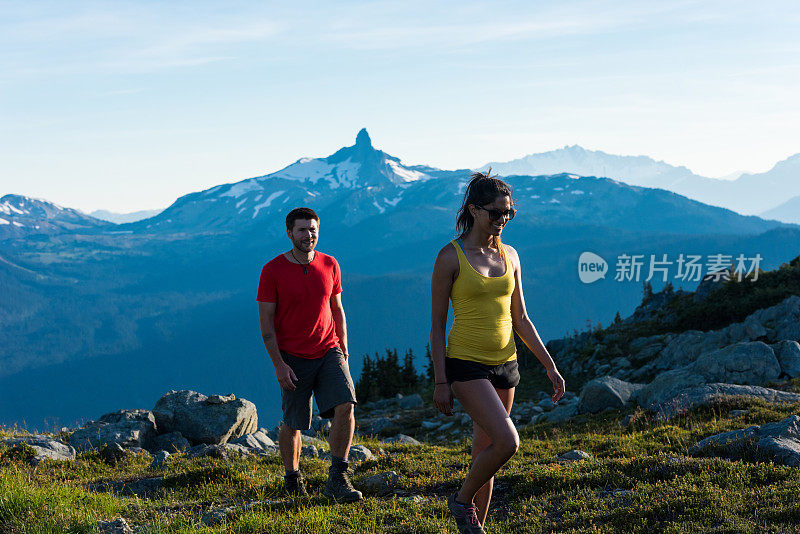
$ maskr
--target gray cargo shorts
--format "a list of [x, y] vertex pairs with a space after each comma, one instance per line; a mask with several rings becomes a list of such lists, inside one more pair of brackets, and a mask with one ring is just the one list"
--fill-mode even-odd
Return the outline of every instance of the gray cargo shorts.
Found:
[[310, 428], [312, 412], [312, 393], [315, 397], [321, 418], [333, 418], [334, 408], [340, 404], [348, 402], [357, 403], [354, 386], [349, 370], [349, 366], [340, 347], [334, 347], [327, 351], [321, 358], [307, 359], [281, 352], [284, 361], [294, 372], [298, 380], [294, 391], [281, 388], [283, 419], [285, 425], [295, 430], [306, 430]]

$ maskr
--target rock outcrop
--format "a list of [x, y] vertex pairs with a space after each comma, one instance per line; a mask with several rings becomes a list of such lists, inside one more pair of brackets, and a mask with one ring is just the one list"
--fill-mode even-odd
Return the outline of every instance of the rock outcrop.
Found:
[[75, 431], [70, 437], [70, 444], [78, 450], [88, 450], [99, 449], [107, 445], [118, 444], [125, 448], [150, 448], [152, 441], [156, 436], [156, 423], [152, 412], [140, 409], [121, 410], [103, 415], [98, 421], [91, 421], [82, 428]]
[[693, 446], [689, 452], [694, 455], [751, 456], [757, 459], [766, 459], [774, 462], [792, 467], [800, 467], [800, 416], [792, 415], [786, 419], [776, 422], [723, 433], [707, 437]]
[[257, 428], [257, 411], [253, 403], [243, 399], [236, 399], [234, 395], [224, 396], [214, 395], [207, 397], [200, 393], [188, 390], [170, 391], [159, 399], [152, 411], [160, 433], [179, 432], [193, 443], [224, 444], [232, 438], [255, 432]]

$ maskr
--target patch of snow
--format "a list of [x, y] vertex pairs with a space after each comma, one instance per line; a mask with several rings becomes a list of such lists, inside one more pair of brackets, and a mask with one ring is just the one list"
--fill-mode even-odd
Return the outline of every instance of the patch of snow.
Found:
[[273, 200], [274, 200], [286, 192], [282, 190], [280, 191], [274, 192], [268, 196], [268, 198], [262, 203], [254, 207], [254, 212], [252, 218], [256, 217], [261, 209], [269, 207]]
[[13, 213], [22, 214], [20, 215], [28, 214], [28, 212], [19, 209], [7, 201], [0, 205], [0, 211], [10, 215]]
[[567, 174], [567, 177], [574, 179], [578, 179], [582, 177], [581, 176], [573, 174]]
[[400, 177], [406, 182], [412, 182], [426, 179], [430, 176], [421, 172], [406, 168], [397, 162], [392, 160], [387, 160], [387, 164], [391, 167], [394, 174]]
[[388, 205], [395, 207], [402, 197], [402, 194], [390, 200], [384, 197], [384, 202]]
[[531, 195], [531, 198], [540, 198], [540, 196], [538, 195]]
[[557, 191], [562, 191], [565, 189], [561, 187], [555, 187], [554, 190]]
[[357, 183], [360, 167], [360, 163], [354, 162], [348, 159], [334, 167], [333, 171], [335, 178], [329, 179], [331, 188], [336, 188], [341, 185], [346, 188], [351, 188]]
[[580, 195], [584, 194], [584, 191], [580, 190], [572, 190], [571, 193], [576, 195]]
[[281, 178], [298, 181], [304, 181], [308, 180], [315, 185], [318, 180], [331, 174], [332, 170], [332, 166], [321, 159], [317, 159], [303, 158], [297, 162], [269, 176], [272, 177]]
[[8, 225], [10, 224], [9, 221], [6, 220], [2, 218], [0, 218], [0, 225]]
[[257, 202], [262, 198], [263, 194], [261, 193], [260, 193], [255, 197], [254, 201]]
[[373, 205], [378, 209], [381, 214], [385, 212], [385, 208], [384, 208], [380, 205], [379, 205], [377, 201], [373, 201]]
[[244, 198], [237, 202], [235, 208], [238, 209], [247, 201], [247, 198]]
[[552, 199], [548, 202], [553, 203], [557, 203], [555, 204], [561, 203], [556, 199]]
[[24, 227], [24, 224], [20, 223], [16, 221], [12, 221], [12, 224], [18, 227]]
[[212, 188], [205, 192], [205, 196], [211, 195], [219, 190], [224, 186], [220, 185]]
[[251, 191], [259, 191], [263, 190], [262, 186], [254, 179], [250, 179], [235, 184], [227, 191], [218, 195], [222, 197], [227, 196], [235, 197], [237, 198]]

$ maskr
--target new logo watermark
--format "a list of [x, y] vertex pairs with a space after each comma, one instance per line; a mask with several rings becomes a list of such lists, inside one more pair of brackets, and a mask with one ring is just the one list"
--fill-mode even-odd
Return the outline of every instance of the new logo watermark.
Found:
[[[704, 262], [702, 255], [685, 254], [680, 253], [674, 261], [669, 259], [667, 254], [662, 254], [659, 260], [655, 254], [650, 254], [646, 269], [647, 277], [643, 281], [649, 281], [657, 275], [663, 282], [667, 282], [674, 265], [675, 274], [672, 279], [698, 282], [708, 276], [714, 281], [735, 279], [740, 281], [752, 274], [749, 281], [754, 282], [758, 279], [759, 266], [763, 258], [760, 254], [750, 257], [740, 254], [734, 259], [733, 255], [719, 254], [707, 254]], [[614, 281], [640, 281], [645, 265], [645, 254], [620, 254], [616, 259]], [[608, 269], [608, 264], [602, 257], [594, 253], [585, 251], [578, 258], [578, 276], [583, 283], [592, 283], [606, 276]]]
[[580, 255], [578, 263], [578, 273], [580, 280], [584, 283], [592, 283], [606, 276], [608, 269], [608, 263], [600, 256], [591, 252], [585, 251]]

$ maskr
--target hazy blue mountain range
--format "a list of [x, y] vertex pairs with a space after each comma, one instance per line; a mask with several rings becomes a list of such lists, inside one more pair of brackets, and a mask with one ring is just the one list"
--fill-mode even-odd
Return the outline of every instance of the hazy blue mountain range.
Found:
[[95, 210], [88, 214], [92, 217], [117, 224], [121, 224], [134, 222], [154, 216], [164, 210], [145, 210], [123, 213], [117, 213], [106, 210]]
[[[489, 167], [502, 175], [533, 175], [563, 173], [573, 173], [584, 176], [606, 176], [633, 185], [666, 189], [710, 205], [725, 207], [742, 214], [751, 215], [758, 214], [776, 207], [791, 197], [800, 195], [800, 153], [777, 163], [769, 172], [754, 174], [744, 173], [734, 180], [725, 180], [702, 177], [681, 166], [675, 166], [644, 156], [623, 156], [585, 149], [576, 144], [552, 151], [533, 154], [507, 162], [495, 162], [484, 165], [482, 169]], [[797, 222], [792, 217], [784, 218], [783, 211], [778, 211], [778, 216], [771, 217], [786, 222]]]
[[766, 211], [762, 212], [759, 216], [765, 219], [771, 219], [796, 224], [800, 224], [800, 194], [790, 199], [776, 207]]
[[[283, 220], [289, 208], [306, 204], [322, 216], [319, 250], [336, 255], [341, 264], [354, 374], [359, 372], [361, 355], [388, 347], [411, 348], [422, 354], [429, 335], [429, 274], [437, 251], [455, 235], [455, 217], [470, 170], [446, 171], [424, 166], [410, 166], [373, 147], [366, 130], [360, 131], [355, 144], [325, 158], [304, 158], [277, 172], [186, 195], [155, 217], [123, 225], [100, 224], [73, 231], [0, 240], [0, 348], [0, 421], [40, 424], [47, 417], [65, 424], [123, 407], [150, 407], [165, 390], [189, 388], [209, 393], [234, 391], [257, 403], [264, 425], [275, 424], [279, 411], [278, 389], [258, 332], [255, 293], [261, 265], [288, 247]], [[618, 254], [739, 254], [763, 256], [762, 268], [772, 268], [798, 255], [800, 228], [702, 204], [668, 191], [632, 186], [612, 179], [560, 174], [549, 176], [509, 176], [520, 213], [507, 227], [503, 240], [517, 248], [523, 261], [523, 280], [528, 310], [545, 341], [584, 326], [587, 319], [607, 323], [617, 311], [627, 315], [641, 300], [641, 282], [615, 282], [612, 276], [586, 286], [577, 277], [577, 257], [587, 249], [606, 258], [612, 270]], [[677, 287], [693, 288], [698, 282], [673, 281]]]

